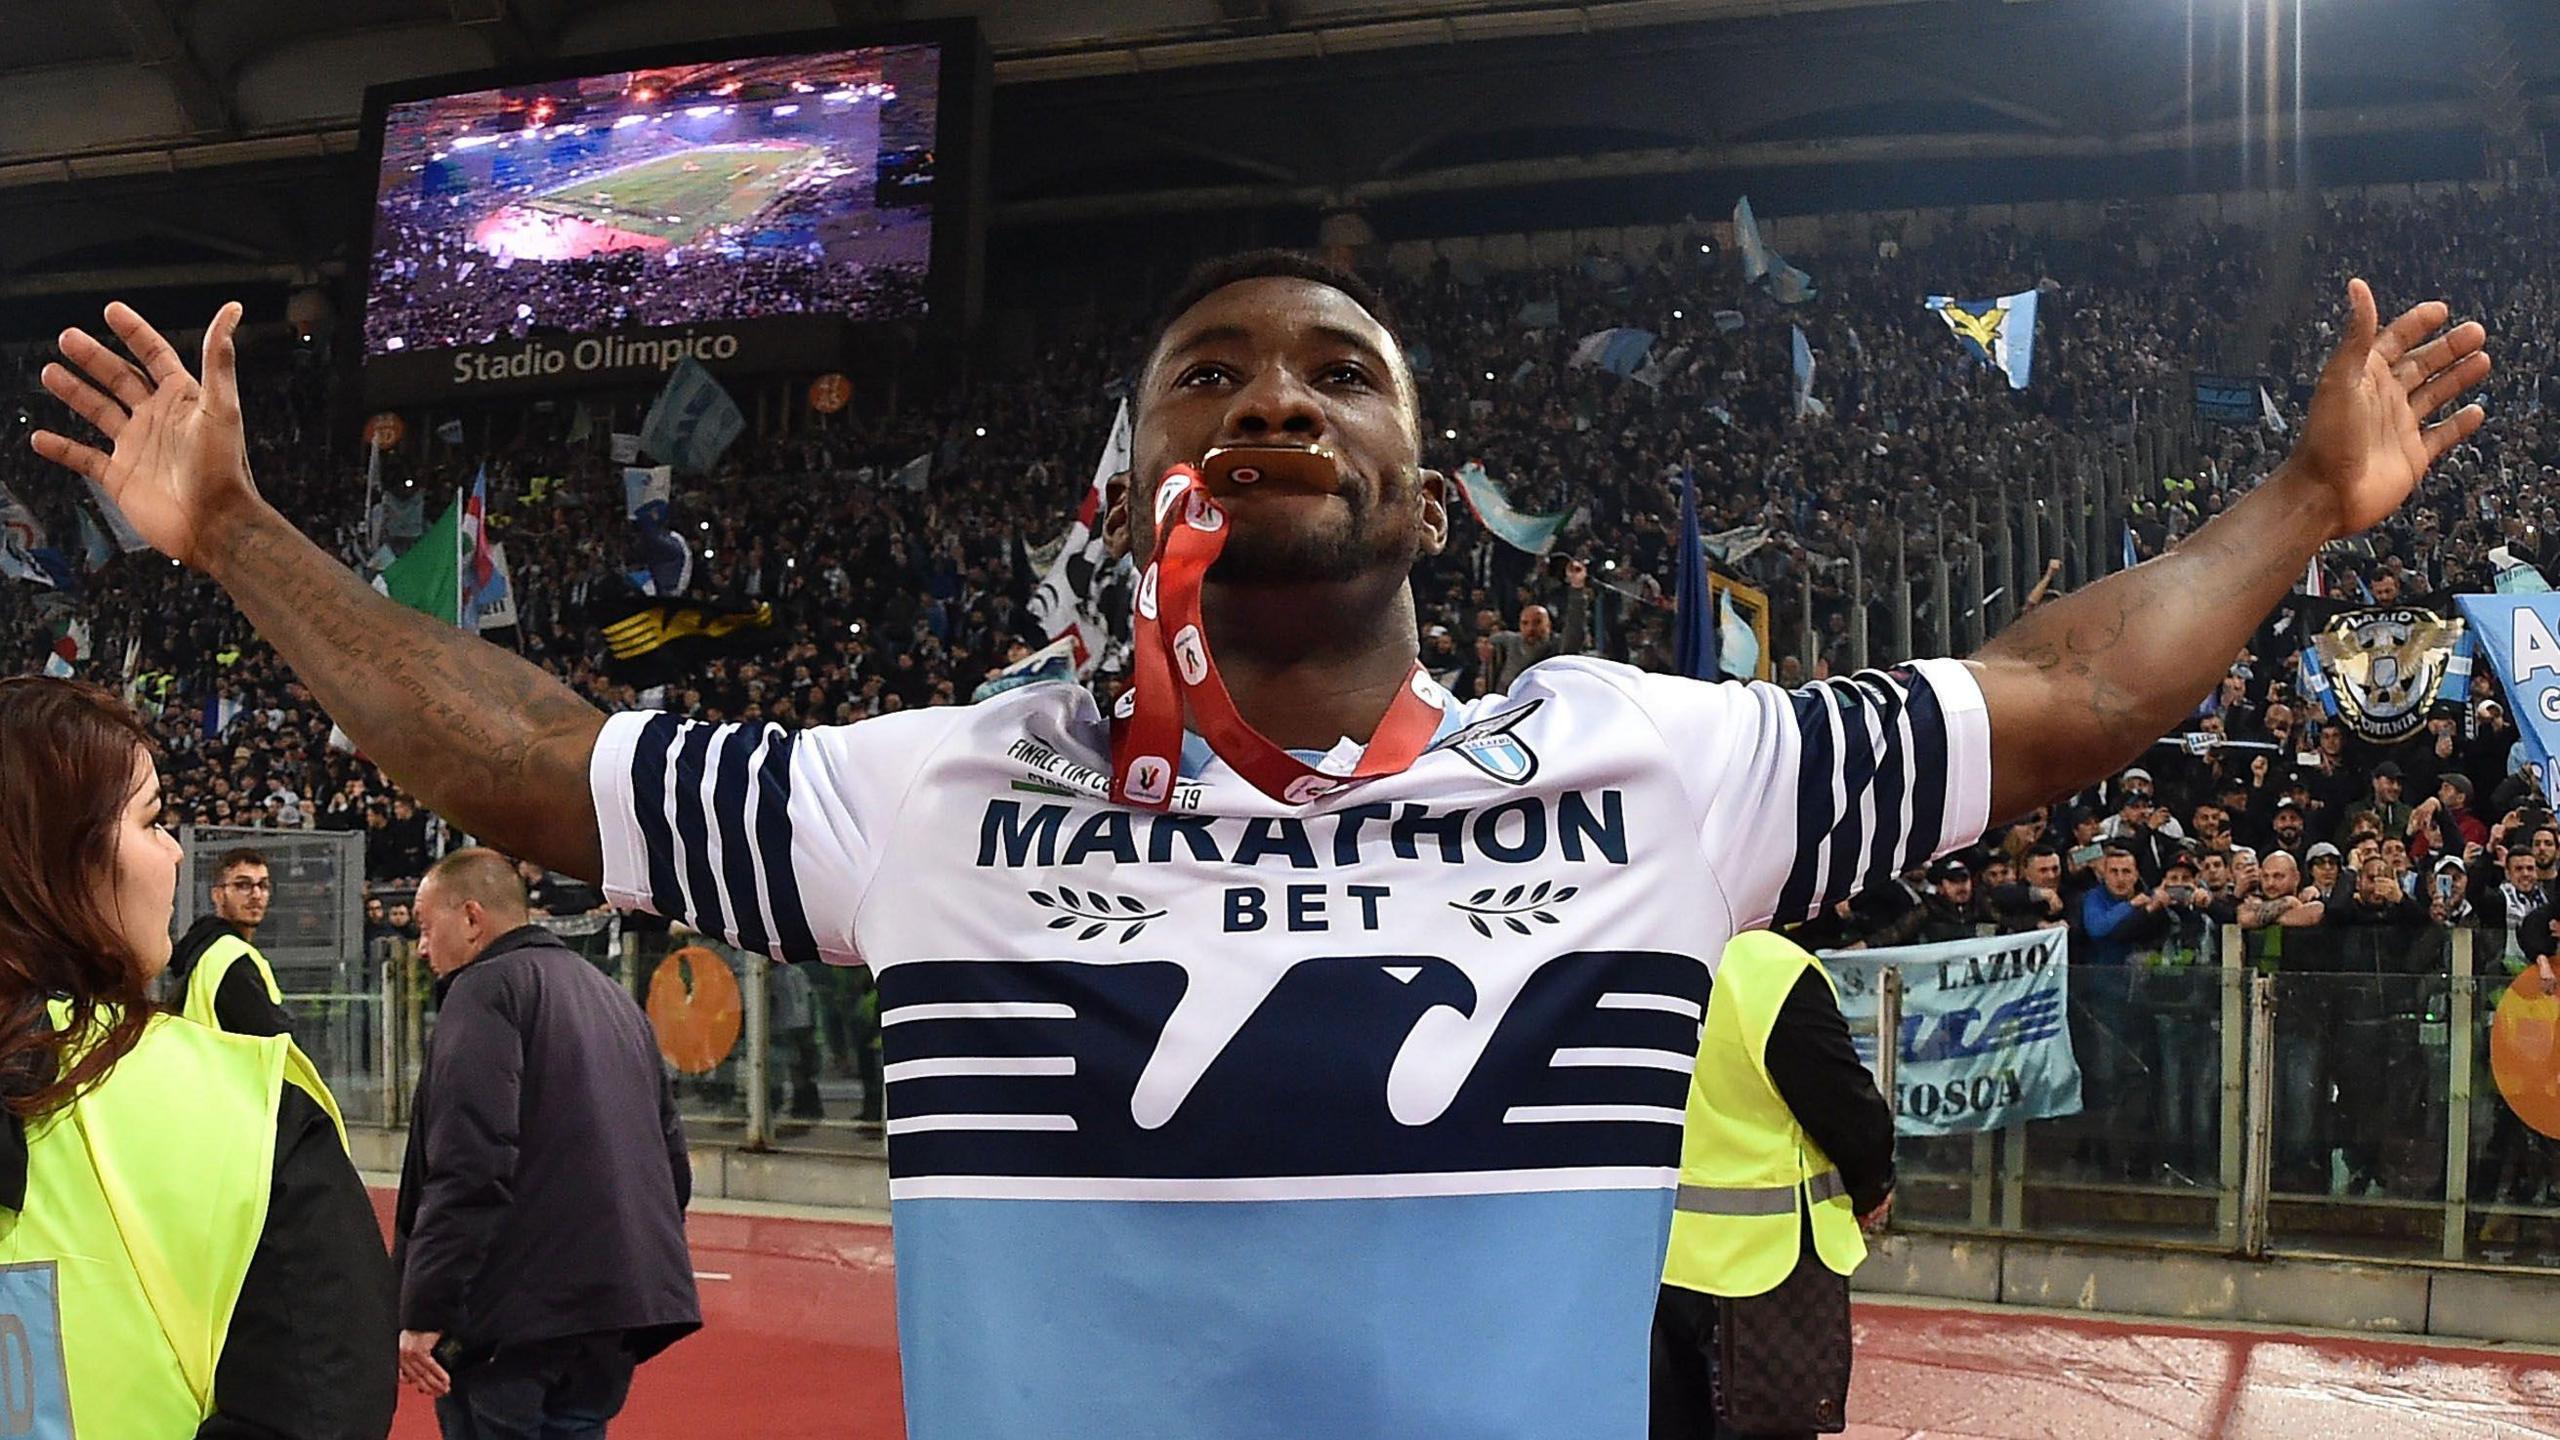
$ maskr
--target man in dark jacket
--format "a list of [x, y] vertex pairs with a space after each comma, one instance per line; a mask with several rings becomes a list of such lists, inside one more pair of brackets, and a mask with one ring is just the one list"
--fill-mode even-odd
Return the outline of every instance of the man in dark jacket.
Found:
[[600, 1436], [625, 1399], [634, 1366], [701, 1325], [683, 1222], [691, 1172], [668, 1081], [646, 1017], [617, 983], [528, 921], [527, 895], [513, 865], [492, 850], [463, 849], [435, 865], [418, 891], [420, 951], [437, 977], [440, 1008], [417, 1091], [397, 1209], [395, 1258], [400, 1272], [401, 1376], [435, 1397], [445, 1437]]

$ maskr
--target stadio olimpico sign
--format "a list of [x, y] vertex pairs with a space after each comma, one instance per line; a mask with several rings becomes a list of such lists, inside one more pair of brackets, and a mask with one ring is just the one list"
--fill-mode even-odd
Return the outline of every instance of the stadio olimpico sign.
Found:
[[829, 369], [841, 361], [846, 324], [832, 316], [788, 316], [598, 333], [539, 336], [465, 347], [369, 356], [364, 372], [367, 403], [382, 406], [483, 398], [615, 384], [653, 382], [688, 357], [728, 373]]

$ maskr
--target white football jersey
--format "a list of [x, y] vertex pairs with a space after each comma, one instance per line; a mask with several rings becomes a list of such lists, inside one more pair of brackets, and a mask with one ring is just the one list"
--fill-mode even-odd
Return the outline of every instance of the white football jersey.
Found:
[[[1508, 695], [1451, 706], [1433, 746], [1410, 768], [1297, 808], [1268, 799], [1196, 744], [1165, 813], [1126, 811], [1107, 801], [1108, 725], [1082, 688], [1036, 684], [987, 701], [798, 733], [637, 713], [612, 717], [592, 763], [611, 900], [688, 921], [781, 960], [871, 964], [880, 985], [907, 1416], [914, 1437], [1641, 1436], [1645, 1428], [1647, 1341], [1700, 1019], [1714, 963], [1737, 930], [1804, 917], [1981, 833], [1989, 794], [1989, 731], [1980, 689], [1961, 662], [1935, 661], [1805, 687], [1701, 683], [1581, 658], [1534, 666]], [[1347, 741], [1321, 767], [1357, 762]]]

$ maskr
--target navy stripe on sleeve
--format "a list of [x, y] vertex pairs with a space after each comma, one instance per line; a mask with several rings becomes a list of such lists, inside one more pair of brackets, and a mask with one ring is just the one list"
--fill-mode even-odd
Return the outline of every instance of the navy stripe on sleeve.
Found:
[[705, 804], [707, 757], [715, 732], [714, 727], [697, 723], [687, 725], [677, 750], [674, 777], [676, 835], [683, 848], [681, 859], [686, 890], [693, 904], [687, 922], [708, 934], [728, 934], [710, 854], [712, 840]]
[[755, 780], [760, 794], [756, 826], [757, 843], [772, 908], [772, 930], [778, 952], [774, 958], [790, 961], [816, 961], [822, 959], [802, 902], [793, 857], [794, 832], [790, 813], [792, 756], [797, 737], [777, 728], [771, 732], [771, 742]]
[[719, 829], [718, 862], [736, 919], [736, 943], [745, 951], [770, 955], [769, 941], [758, 896], [759, 859], [748, 834], [746, 811], [750, 762], [762, 734], [757, 728], [742, 725], [723, 728], [720, 754], [716, 767], [712, 806]]
[[665, 781], [669, 749], [681, 727], [674, 715], [658, 714], [647, 719], [635, 744], [632, 766], [633, 808], [642, 839], [651, 910], [661, 915], [681, 919], [685, 916]]

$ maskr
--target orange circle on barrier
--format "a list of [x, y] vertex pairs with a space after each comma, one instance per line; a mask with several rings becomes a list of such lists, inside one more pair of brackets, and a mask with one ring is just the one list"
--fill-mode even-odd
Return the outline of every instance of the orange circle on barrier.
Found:
[[681, 1073], [700, 1075], [715, 1069], [733, 1053], [741, 1032], [743, 1003], [737, 980], [719, 956], [703, 946], [687, 946], [670, 953], [652, 973], [645, 1006], [663, 1056]]
[[2560, 1000], [2542, 980], [2538, 967], [2529, 965], [2515, 979], [2497, 1005], [2491, 1029], [2490, 1046], [2491, 1070], [2500, 1094], [2527, 1125], [2545, 1135], [2560, 1138]]
[[828, 373], [813, 380], [808, 391], [808, 399], [813, 409], [823, 414], [835, 414], [846, 408], [852, 396], [851, 381], [841, 373]]
[[396, 448], [405, 435], [405, 421], [395, 412], [382, 412], [369, 417], [364, 428], [364, 437], [377, 448], [388, 449]]

